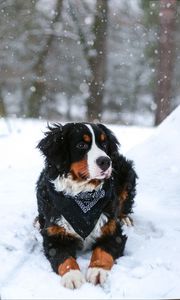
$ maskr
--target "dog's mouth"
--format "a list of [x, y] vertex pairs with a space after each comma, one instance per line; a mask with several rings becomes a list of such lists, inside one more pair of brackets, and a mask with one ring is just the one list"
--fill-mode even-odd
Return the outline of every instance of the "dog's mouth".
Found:
[[93, 179], [96, 179], [101, 180], [110, 178], [112, 171], [112, 167], [109, 167], [106, 171], [102, 171], [102, 170], [98, 173], [100, 174], [95, 175]]

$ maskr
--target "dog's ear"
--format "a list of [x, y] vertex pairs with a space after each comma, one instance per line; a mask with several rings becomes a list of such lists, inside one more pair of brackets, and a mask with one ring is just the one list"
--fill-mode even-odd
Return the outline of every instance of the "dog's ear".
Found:
[[63, 126], [61, 124], [57, 123], [47, 127], [49, 130], [45, 133], [45, 137], [41, 140], [37, 146], [46, 158], [46, 163], [52, 165], [56, 166], [57, 170], [62, 172], [67, 170], [68, 169], [69, 159], [68, 154], [69, 156], [68, 147], [68, 136], [69, 124], [67, 124]]
[[101, 124], [97, 124], [99, 128], [101, 128], [108, 138], [109, 143], [108, 144], [108, 153], [107, 153], [111, 158], [114, 153], [118, 152], [119, 146], [120, 148], [120, 144], [119, 142], [111, 130], [106, 127], [105, 125]]
[[48, 129], [50, 129], [46, 132], [45, 133], [45, 137], [41, 140], [37, 146], [46, 158], [51, 158], [57, 154], [58, 149], [61, 144], [63, 144], [63, 127], [62, 125], [57, 123], [57, 124], [48, 125]]

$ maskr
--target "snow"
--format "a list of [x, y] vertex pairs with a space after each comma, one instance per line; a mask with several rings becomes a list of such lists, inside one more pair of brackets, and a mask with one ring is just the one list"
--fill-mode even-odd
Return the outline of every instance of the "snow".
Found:
[[[42, 250], [42, 239], [38, 232], [32, 225], [36, 212], [35, 183], [43, 165], [43, 159], [35, 147], [37, 143], [42, 137], [46, 125], [44, 121], [20, 120], [0, 120], [0, 147], [1, 151], [0, 162], [0, 199], [1, 203], [0, 218], [1, 237], [0, 244], [1, 269], [0, 276], [0, 287], [1, 299], [123, 299], [160, 299], [179, 298], [180, 294], [179, 280], [180, 276], [180, 228], [179, 215], [180, 203], [179, 199], [180, 189], [179, 179], [180, 171], [180, 141], [179, 137], [180, 125], [180, 107], [178, 107], [157, 129], [117, 126], [110, 126], [122, 144], [121, 150], [128, 157], [134, 160], [136, 169], [139, 176], [137, 197], [133, 215], [134, 227], [128, 228], [124, 225], [124, 230], [128, 236], [128, 241], [126, 246], [125, 255], [117, 260], [110, 273], [106, 283], [101, 287], [86, 283], [79, 289], [72, 291], [60, 286], [60, 277], [53, 272], [48, 261], [44, 256]], [[89, 263], [90, 251], [77, 258], [84, 275]]]

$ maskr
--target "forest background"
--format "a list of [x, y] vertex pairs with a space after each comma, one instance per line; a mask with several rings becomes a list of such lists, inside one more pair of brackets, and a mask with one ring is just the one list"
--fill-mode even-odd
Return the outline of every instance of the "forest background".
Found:
[[139, 0], [49, 0], [0, 0], [0, 116], [5, 117], [39, 118], [62, 121], [101, 121], [108, 123], [151, 126], [159, 124], [180, 102], [180, 1], [172, 0], [161, 0], [157, 1]]

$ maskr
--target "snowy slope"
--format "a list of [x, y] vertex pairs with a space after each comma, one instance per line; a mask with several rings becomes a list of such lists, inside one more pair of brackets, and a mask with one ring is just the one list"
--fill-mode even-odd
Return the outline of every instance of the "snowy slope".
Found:
[[[103, 288], [86, 283], [80, 290], [70, 291], [60, 286], [60, 277], [53, 273], [49, 264], [43, 255], [41, 244], [41, 237], [32, 225], [32, 221], [36, 214], [36, 202], [34, 188], [38, 176], [43, 164], [42, 158], [35, 147], [42, 134], [46, 124], [42, 122], [11, 120], [7, 124], [1, 119], [0, 124], [0, 147], [1, 151], [0, 162], [0, 201], [1, 205], [0, 216], [1, 239], [0, 244], [0, 264], [1, 268], [0, 279], [1, 299], [8, 299], [89, 299], [130, 298], [134, 299], [179, 298], [180, 294], [179, 280], [180, 276], [180, 226], [178, 217], [180, 210], [179, 192], [180, 186], [179, 181], [180, 165], [180, 143], [179, 139], [180, 123], [180, 107], [158, 128], [153, 130], [143, 128], [112, 126], [112, 128], [121, 142], [123, 154], [128, 151], [127, 156], [135, 160], [136, 169], [139, 176], [138, 192], [134, 216], [134, 228], [123, 228], [128, 235], [128, 240], [124, 257], [121, 257], [113, 268], [107, 282]], [[87, 269], [90, 252], [77, 259], [84, 273]]]
[[180, 106], [155, 130], [153, 135], [148, 140], [132, 149], [128, 152], [128, 156], [136, 161], [136, 168], [139, 175], [138, 194], [136, 201], [137, 205], [135, 209], [135, 226], [129, 233], [129, 238], [127, 248], [127, 252], [131, 260], [134, 267], [132, 268], [127, 257], [123, 258], [128, 260], [129, 274], [126, 268], [126, 275], [129, 280], [123, 285], [125, 289], [125, 297], [130, 298], [180, 298], [180, 197], [179, 199], [180, 191]]

